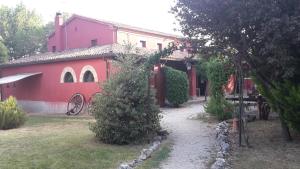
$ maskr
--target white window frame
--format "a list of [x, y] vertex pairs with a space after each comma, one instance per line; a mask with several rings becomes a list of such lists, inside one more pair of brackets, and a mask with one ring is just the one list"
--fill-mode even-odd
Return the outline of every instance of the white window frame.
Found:
[[94, 82], [98, 82], [98, 78], [97, 73], [93, 66], [89, 65], [84, 66], [81, 70], [80, 77], [80, 82], [84, 82], [84, 75], [86, 71], [89, 71], [93, 74], [94, 78]]
[[60, 79], [60, 83], [69, 83], [71, 82], [64, 82], [64, 78], [66, 73], [69, 72], [70, 72], [73, 77], [73, 81], [75, 81], [71, 83], [75, 83], [77, 82], [77, 79], [76, 74], [73, 68], [69, 67], [65, 67], [62, 72], [61, 75]]

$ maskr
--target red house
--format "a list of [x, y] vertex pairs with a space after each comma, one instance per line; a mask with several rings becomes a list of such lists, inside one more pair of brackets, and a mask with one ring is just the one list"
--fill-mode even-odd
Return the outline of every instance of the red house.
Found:
[[153, 50], [161, 49], [168, 46], [169, 43], [174, 43], [178, 42], [178, 36], [160, 32], [131, 26], [128, 25], [93, 19], [78, 15], [74, 15], [65, 22], [63, 22], [61, 14], [57, 12], [55, 19], [55, 31], [49, 36], [48, 43], [48, 52], [59, 52], [70, 49], [82, 48], [86, 48], [94, 46], [100, 46], [104, 45], [117, 43], [119, 44], [130, 43], [139, 47], [143, 47], [149, 49], [155, 49]]
[[[155, 31], [138, 28], [126, 25], [87, 18], [82, 16], [74, 15], [63, 23], [61, 14], [57, 13], [55, 20], [55, 31], [49, 36], [48, 43], [48, 48], [49, 52], [37, 55], [19, 59], [0, 65], [1, 76], [0, 80], [1, 88], [1, 99], [4, 99], [11, 95], [15, 96], [25, 111], [29, 112], [52, 113], [66, 113], [67, 109], [67, 103], [73, 94], [80, 92], [87, 101], [95, 92], [102, 92], [98, 82], [103, 82], [109, 77], [111, 70], [111, 58], [124, 51], [123, 43], [130, 43], [140, 47], [146, 51], [160, 50], [169, 44], [178, 42], [178, 37], [176, 36]], [[188, 55], [186, 51], [176, 51], [173, 56], [167, 59], [168, 63], [188, 73], [190, 84], [190, 97], [196, 96], [196, 73], [193, 65], [186, 67], [185, 59]], [[163, 105], [164, 101], [162, 72], [161, 74], [160, 69], [161, 65], [157, 65], [155, 69], [156, 73], [154, 85], [157, 90], [157, 96], [160, 104]], [[161, 61], [166, 64], [166, 60]]]

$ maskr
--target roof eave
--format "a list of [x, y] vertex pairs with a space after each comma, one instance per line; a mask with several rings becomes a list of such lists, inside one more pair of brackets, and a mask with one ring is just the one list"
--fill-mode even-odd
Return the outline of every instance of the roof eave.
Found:
[[102, 58], [106, 58], [111, 59], [117, 56], [115, 53], [108, 53], [104, 54], [88, 56], [83, 56], [72, 58], [62, 58], [50, 60], [44, 60], [33, 62], [18, 63], [8, 64], [4, 64], [0, 65], [0, 68], [8, 68], [22, 66], [27, 66], [41, 64], [45, 64], [61, 62], [71, 61], [82, 60], [93, 59]]

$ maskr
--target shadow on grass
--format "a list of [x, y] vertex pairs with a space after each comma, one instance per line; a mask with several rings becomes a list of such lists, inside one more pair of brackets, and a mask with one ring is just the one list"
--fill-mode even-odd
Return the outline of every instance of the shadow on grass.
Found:
[[293, 134], [294, 138], [294, 142], [286, 142], [283, 137], [281, 133], [281, 128], [279, 120], [274, 118], [268, 121], [257, 121], [248, 123], [248, 129], [249, 141], [252, 148], [242, 147], [238, 147], [237, 142], [237, 135], [233, 138], [234, 144], [232, 152], [233, 156], [231, 161], [234, 169], [299, 169], [300, 165], [300, 135], [296, 133]]
[[142, 145], [130, 145], [124, 146], [110, 145], [97, 142], [93, 133], [89, 129], [88, 123], [93, 120], [92, 118], [72, 117], [67, 117], [29, 116], [26, 124], [20, 128], [10, 130], [0, 131], [0, 169], [12, 169], [42, 168], [77, 169], [86, 168], [91, 169], [95, 168], [114, 169], [122, 162], [134, 159], [139, 153], [142, 148]]
[[25, 123], [24, 126], [25, 127], [40, 125], [42, 125], [48, 123], [60, 123], [77, 122], [79, 121], [84, 122], [93, 121], [93, 117], [91, 115], [90, 117], [86, 116], [82, 117], [83, 116], [75, 116], [57, 115], [28, 115]]

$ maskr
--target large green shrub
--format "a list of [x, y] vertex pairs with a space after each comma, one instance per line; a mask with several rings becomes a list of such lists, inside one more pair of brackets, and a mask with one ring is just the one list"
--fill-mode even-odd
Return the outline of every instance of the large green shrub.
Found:
[[168, 101], [172, 104], [177, 107], [188, 100], [188, 79], [186, 73], [172, 68], [170, 67], [164, 67], [163, 69], [165, 76], [165, 80], [166, 97]]
[[286, 121], [288, 125], [299, 132], [300, 132], [300, 85], [295, 85], [291, 83], [287, 82], [284, 82], [284, 83], [277, 85], [277, 90], [271, 90], [276, 100], [275, 104], [276, 103], [283, 105], [281, 106], [286, 108], [281, 111], [276, 111], [278, 112], [282, 112], [283, 116], [283, 119]]
[[25, 120], [25, 114], [17, 105], [16, 99], [14, 97], [10, 96], [8, 99], [3, 102], [0, 103], [0, 129], [9, 129], [18, 127], [23, 124], [24, 124]]
[[230, 103], [225, 100], [224, 95], [223, 86], [227, 83], [231, 70], [227, 67], [228, 63], [226, 60], [218, 58], [212, 58], [206, 63], [205, 67], [208, 80], [209, 81], [210, 99], [205, 107], [206, 112], [214, 115], [220, 120], [224, 120], [230, 118], [233, 110], [233, 108], [230, 104]]
[[[258, 89], [267, 100], [270, 105], [271, 105], [272, 109], [279, 113], [281, 118], [292, 128], [300, 132], [300, 85], [294, 84], [288, 81], [281, 82], [277, 82], [276, 85], [276, 89], [265, 89], [257, 79], [256, 80], [256, 81], [258, 85]], [[280, 109], [280, 107], [284, 107], [284, 109]]]
[[119, 71], [109, 78], [103, 85], [101, 94], [96, 96], [95, 103], [92, 107], [92, 113], [96, 119], [95, 123], [91, 125], [91, 129], [99, 140], [105, 143], [116, 144], [128, 144], [147, 140], [155, 135], [160, 129], [160, 112], [159, 108], [155, 103], [155, 99], [153, 91], [149, 89], [148, 75], [139, 57], [132, 55], [123, 55], [119, 59], [117, 66]]

